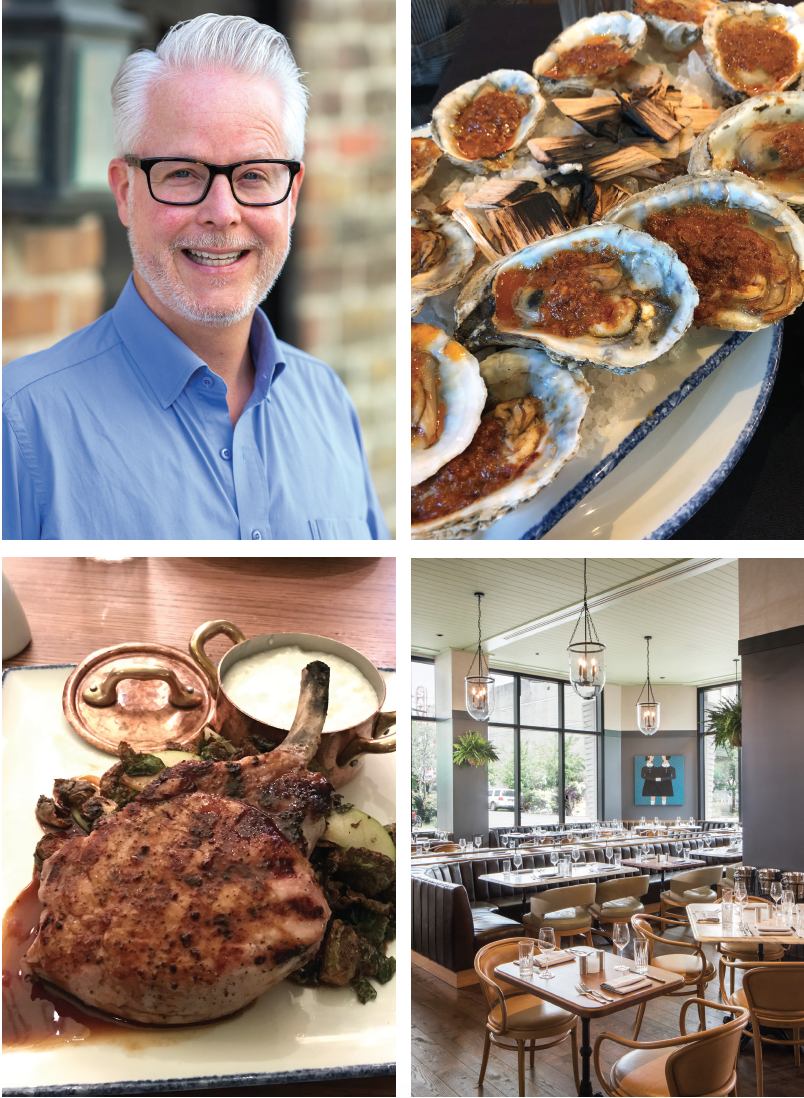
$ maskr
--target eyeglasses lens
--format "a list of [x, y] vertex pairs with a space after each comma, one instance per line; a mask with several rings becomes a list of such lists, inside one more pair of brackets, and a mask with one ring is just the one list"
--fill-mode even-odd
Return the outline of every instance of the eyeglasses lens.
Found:
[[[150, 172], [151, 188], [155, 198], [172, 203], [191, 203], [199, 201], [205, 192], [209, 178], [209, 170], [202, 165], [177, 161], [162, 161], [153, 165]], [[282, 201], [287, 195], [290, 185], [290, 170], [287, 165], [267, 163], [241, 164], [233, 173], [234, 196], [241, 202], [255, 204], [264, 204]]]

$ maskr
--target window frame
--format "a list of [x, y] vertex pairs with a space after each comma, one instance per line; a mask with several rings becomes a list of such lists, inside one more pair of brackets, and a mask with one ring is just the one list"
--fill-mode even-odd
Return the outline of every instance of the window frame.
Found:
[[[697, 688], [698, 738], [698, 803], [701, 819], [706, 820], [705, 739], [715, 734], [704, 732], [705, 720], [704, 696], [709, 691], [732, 686], [737, 686], [737, 698], [742, 699], [742, 681], [737, 679], [701, 686]], [[738, 777], [738, 799], [739, 807], [738, 818], [741, 824], [743, 807], [742, 794], [742, 749], [737, 747], [738, 757], [737, 773]]]
[[[411, 722], [424, 723], [431, 724], [434, 729], [438, 722], [436, 716], [423, 716], [414, 713], [411, 708]], [[435, 660], [432, 658], [417, 656], [411, 654], [411, 663], [431, 664], [434, 668]], [[437, 799], [437, 779], [436, 781], [436, 801]], [[412, 817], [411, 819], [411, 828], [412, 826]]]

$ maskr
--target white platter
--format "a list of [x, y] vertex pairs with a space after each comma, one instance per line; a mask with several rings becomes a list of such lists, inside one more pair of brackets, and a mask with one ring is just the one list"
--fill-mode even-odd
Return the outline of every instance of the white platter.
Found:
[[[300, 1083], [393, 1073], [395, 1069], [395, 983], [377, 986], [377, 999], [363, 1006], [350, 989], [303, 988], [285, 980], [236, 1017], [203, 1027], [143, 1034], [140, 1042], [129, 1038], [143, 1031], [123, 1030], [129, 1039], [123, 1042], [97, 1038], [49, 1047], [6, 1052], [3, 1058], [3, 1093], [7, 1095], [138, 1094], [165, 1090], [188, 1091], [211, 1088]], [[11, 668], [3, 674], [3, 911], [31, 881], [33, 850], [42, 833], [33, 813], [39, 794], [50, 794], [54, 778], [107, 770], [113, 759], [80, 739], [63, 716], [60, 695], [72, 666], [45, 668]], [[395, 819], [395, 755], [367, 756], [355, 779], [342, 788], [345, 798], [385, 823]], [[385, 673], [392, 708], [395, 674]]]

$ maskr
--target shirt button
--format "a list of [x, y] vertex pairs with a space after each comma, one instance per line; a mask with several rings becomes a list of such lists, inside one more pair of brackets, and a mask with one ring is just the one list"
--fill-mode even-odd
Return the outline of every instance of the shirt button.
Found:
[[208, 377], [204, 377], [202, 382], [205, 387], [210, 388], [214, 383], [212, 378]]
[[232, 456], [231, 451], [227, 448], [223, 448], [220, 452], [220, 456], [225, 460], [231, 460]]
[[259, 530], [256, 530], [252, 531], [252, 540], [261, 540], [262, 536]]

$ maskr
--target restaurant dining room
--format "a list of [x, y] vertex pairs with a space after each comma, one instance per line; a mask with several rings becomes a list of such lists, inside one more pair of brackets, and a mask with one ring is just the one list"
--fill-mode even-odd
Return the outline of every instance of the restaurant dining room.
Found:
[[804, 680], [804, 560], [796, 558], [413, 559], [411, 645], [412, 1095], [785, 1095], [804, 1095], [804, 833], [802, 684]]

